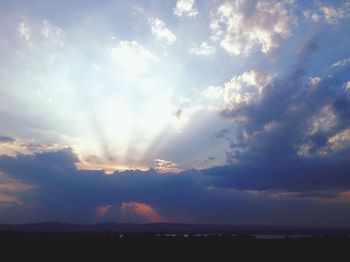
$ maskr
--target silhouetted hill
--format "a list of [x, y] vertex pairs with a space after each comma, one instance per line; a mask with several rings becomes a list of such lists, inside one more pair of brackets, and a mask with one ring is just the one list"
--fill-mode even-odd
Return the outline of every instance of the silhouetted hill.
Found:
[[124, 233], [148, 233], [171, 234], [280, 234], [303, 235], [346, 235], [350, 234], [350, 228], [329, 228], [278, 226], [250, 225], [222, 225], [200, 224], [188, 224], [166, 223], [133, 224], [131, 223], [103, 223], [83, 225], [79, 224], [74, 224], [54, 222], [48, 222], [46, 223], [11, 224], [4, 224], [0, 225], [0, 231], [36, 232], [99, 232], [108, 233], [110, 232], [123, 234]]
[[[160, 223], [156, 224], [126, 224], [110, 223], [87, 225], [80, 225], [51, 222], [45, 223], [14, 225], [0, 225], [0, 247], [5, 261], [20, 261], [24, 260], [45, 261], [57, 260], [62, 261], [78, 261], [82, 260], [107, 261], [113, 260], [120, 261], [252, 261], [282, 261], [286, 262], [303, 261], [342, 261], [346, 262], [350, 261], [350, 237], [343, 235], [349, 233], [349, 229], [322, 229], [295, 227], [261, 226], [209, 225], [175, 224]], [[252, 234], [279, 234], [310, 235], [306, 237], [264, 238], [257, 237]], [[196, 235], [196, 233], [214, 235]]]

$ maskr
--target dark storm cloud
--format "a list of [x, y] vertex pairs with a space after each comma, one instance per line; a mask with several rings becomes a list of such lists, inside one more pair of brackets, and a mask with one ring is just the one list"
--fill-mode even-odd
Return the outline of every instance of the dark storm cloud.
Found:
[[45, 211], [42, 219], [50, 214], [57, 219], [73, 219], [79, 222], [88, 219], [88, 215], [93, 216], [94, 209], [99, 206], [109, 204], [119, 206], [124, 202], [133, 202], [150, 203], [163, 210], [186, 210], [193, 206], [195, 202], [205, 196], [205, 188], [199, 184], [201, 179], [209, 179], [204, 176], [200, 179], [194, 178], [196, 171], [188, 171], [178, 174], [159, 175], [155, 170], [143, 171], [127, 171], [116, 173], [112, 175], [105, 175], [103, 171], [93, 170], [77, 170], [74, 164], [79, 161], [76, 155], [69, 149], [54, 152], [38, 153], [34, 155], [20, 155], [16, 157], [0, 156], [0, 171], [12, 178], [35, 187], [31, 196], [22, 201], [33, 202], [38, 202]]
[[316, 158], [311, 160], [298, 158], [292, 159], [274, 158], [276, 159], [260, 159], [260, 162], [253, 161], [242, 164], [231, 165], [214, 168], [204, 171], [208, 175], [213, 177], [212, 183], [216, 186], [226, 188], [232, 188], [240, 190], [257, 190], [261, 191], [270, 190], [277, 190], [289, 192], [299, 192], [303, 194], [307, 192], [313, 192], [315, 195], [317, 190], [322, 195], [324, 191], [335, 190], [350, 190], [350, 165], [347, 160], [340, 160]]
[[212, 182], [215, 186], [240, 190], [279, 190], [289, 192], [299, 192], [300, 196], [317, 195], [321, 196], [336, 194], [337, 190], [350, 190], [350, 135], [346, 133], [350, 127], [350, 98], [348, 90], [344, 86], [343, 72], [339, 71], [324, 78], [308, 76], [306, 68], [313, 55], [320, 48], [322, 37], [314, 36], [303, 45], [299, 52], [299, 60], [293, 70], [286, 76], [282, 78], [276, 78], [265, 88], [259, 100], [253, 103], [243, 105], [232, 110], [228, 108], [221, 112], [222, 117], [234, 120], [237, 133], [229, 136], [231, 150], [226, 153], [228, 166], [215, 167], [204, 172], [215, 179]]
[[[279, 163], [267, 163], [259, 168], [255, 165], [218, 167], [203, 171], [190, 170], [177, 174], [170, 174], [162, 175], [151, 169], [147, 171], [130, 171], [117, 172], [112, 175], [106, 175], [103, 171], [93, 170], [79, 170], [74, 166], [79, 160], [70, 148], [54, 152], [37, 153], [33, 155], [20, 155], [16, 157], [0, 156], [0, 171], [10, 178], [33, 187], [29, 192], [12, 193], [24, 203], [20, 205], [0, 205], [2, 216], [1, 221], [21, 222], [54, 220], [80, 223], [85, 222], [109, 221], [122, 221], [120, 208], [123, 203], [144, 203], [151, 206], [161, 215], [170, 221], [243, 224], [250, 223], [275, 224], [314, 224], [314, 212], [318, 212], [326, 218], [320, 222], [330, 221], [339, 214], [337, 207], [341, 205], [344, 218], [342, 223], [346, 226], [346, 218], [350, 218], [350, 210], [345, 202], [332, 204], [315, 202], [309, 199], [317, 197], [334, 198], [350, 183], [346, 178], [345, 170], [347, 166], [337, 166], [335, 171], [326, 163], [322, 166], [314, 166], [307, 163], [303, 166], [299, 163], [300, 170], [288, 162], [292, 171], [284, 172], [286, 165]], [[278, 192], [282, 189], [297, 190], [302, 191], [299, 197], [275, 197], [271, 194], [252, 194], [245, 191], [252, 188], [259, 190], [274, 189]], [[95, 212], [97, 207], [111, 205], [111, 207], [106, 217], [98, 218]], [[332, 180], [329, 171], [338, 174]], [[343, 184], [335, 182], [342, 180]], [[313, 212], [309, 212], [311, 206]]]
[[[234, 111], [224, 110], [222, 115], [233, 120], [244, 117], [248, 121], [237, 124], [240, 131], [237, 136], [232, 138], [231, 151], [226, 153], [228, 166], [213, 168], [205, 172], [214, 178], [213, 182], [216, 186], [243, 190], [279, 190], [305, 193], [311, 191], [320, 190], [320, 195], [329, 190], [350, 190], [350, 144], [346, 141], [339, 142], [340, 146], [336, 146], [330, 142], [336, 139], [337, 134], [347, 131], [350, 127], [350, 100], [341, 82], [334, 77], [328, 77], [313, 86], [307, 80], [302, 70], [297, 70], [285, 79], [277, 79], [267, 88], [260, 101], [254, 104], [244, 106]], [[235, 161], [239, 160], [239, 164], [230, 165]], [[344, 134], [343, 140], [350, 139]], [[303, 146], [307, 148], [304, 152]]]
[[[221, 112], [222, 116], [235, 120], [245, 118], [246, 122], [238, 124], [238, 134], [233, 139], [232, 148], [245, 151], [245, 157], [251, 157], [254, 155], [264, 157], [295, 157], [303, 144], [308, 144], [311, 156], [323, 149], [331, 153], [328, 139], [340, 132], [344, 131], [350, 127], [350, 100], [344, 87], [342, 82], [333, 77], [328, 77], [320, 81], [314, 86], [306, 81], [308, 81], [304, 71], [300, 69], [295, 71], [285, 79], [277, 79], [266, 88], [264, 93], [261, 98], [257, 103], [242, 106], [238, 109], [231, 111], [228, 109]], [[316, 129], [311, 133], [312, 125], [320, 125], [316, 122], [322, 118], [330, 123], [333, 116], [333, 123], [323, 124], [328, 126]]]
[[[265, 88], [258, 102], [246, 104], [242, 104], [239, 108], [233, 108], [235, 110], [225, 109], [220, 113], [223, 117], [231, 119], [237, 122], [237, 132], [234, 137], [231, 136], [231, 146], [235, 155], [242, 156], [238, 152], [243, 149], [249, 156], [258, 155], [274, 157], [285, 157], [296, 156], [300, 144], [310, 143], [310, 153], [314, 153], [322, 147], [326, 146], [327, 138], [349, 127], [350, 115], [350, 100], [346, 90], [343, 87], [343, 83], [335, 75], [326, 77], [314, 85], [310, 80], [305, 69], [322, 43], [322, 36], [318, 34], [311, 37], [301, 45], [298, 55], [298, 60], [292, 71], [283, 78], [276, 78]], [[309, 128], [311, 123], [327, 105], [337, 117], [337, 123], [330, 128], [316, 131], [312, 134], [306, 134]], [[243, 123], [239, 119], [247, 119]]]

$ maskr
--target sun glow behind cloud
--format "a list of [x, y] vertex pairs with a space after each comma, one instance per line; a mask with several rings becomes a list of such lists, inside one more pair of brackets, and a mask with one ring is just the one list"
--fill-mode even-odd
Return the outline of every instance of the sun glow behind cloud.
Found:
[[[151, 167], [153, 160], [144, 155], [165, 129], [169, 135], [179, 133], [188, 120], [189, 114], [184, 112], [180, 118], [173, 114], [179, 109], [180, 101], [175, 91], [179, 83], [171, 80], [184, 76], [173, 74], [180, 71], [173, 67], [176, 63], [168, 63], [166, 55], [157, 50], [157, 41], [146, 46], [133, 39], [127, 40], [111, 38], [110, 42], [95, 42], [88, 48], [96, 53], [87, 62], [86, 57], [78, 55], [77, 47], [83, 46], [84, 37], [75, 39], [73, 43], [67, 40], [74, 32], [67, 32], [45, 20], [39, 21], [29, 19], [25, 22], [19, 23], [17, 31], [20, 44], [27, 45], [28, 49], [21, 50], [19, 58], [23, 64], [29, 65], [19, 69], [19, 78], [10, 82], [11, 90], [8, 94], [9, 108], [19, 102], [26, 111], [26, 118], [36, 118], [36, 123], [29, 126], [28, 139], [44, 144], [58, 143], [62, 147], [71, 146], [82, 158], [79, 168], [100, 167], [108, 171], [119, 169]], [[168, 43], [173, 42], [175, 38], [159, 19], [153, 19], [152, 32], [158, 38], [165, 38]], [[11, 134], [23, 142], [26, 138], [22, 134]], [[90, 162], [89, 156], [94, 156], [95, 161]]]
[[121, 208], [122, 215], [127, 221], [150, 222], [165, 222], [166, 220], [162, 215], [158, 213], [156, 209], [150, 205], [142, 203], [136, 202], [126, 202], [122, 203]]

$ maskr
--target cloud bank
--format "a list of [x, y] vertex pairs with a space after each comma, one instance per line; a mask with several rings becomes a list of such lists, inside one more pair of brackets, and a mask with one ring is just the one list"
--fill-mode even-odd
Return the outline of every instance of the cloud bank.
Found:
[[[1, 194], [0, 205], [2, 212], [1, 222], [10, 220], [14, 222], [58, 220], [78, 223], [111, 221], [128, 222], [179, 222], [234, 223], [238, 224], [251, 223], [304, 224], [317, 223], [321, 225], [338, 214], [338, 207], [348, 207], [348, 199], [345, 197], [350, 188], [349, 169], [349, 162], [329, 159], [322, 159], [322, 165], [315, 159], [309, 161], [297, 159], [261, 161], [201, 170], [192, 170], [175, 173], [160, 174], [152, 169], [145, 171], [125, 171], [107, 175], [103, 171], [93, 170], [77, 170], [75, 164], [79, 162], [78, 156], [69, 148], [58, 151], [39, 153], [32, 155], [20, 155], [16, 157], [0, 156], [0, 170], [3, 174], [1, 190], [7, 194]], [[315, 211], [325, 215], [325, 221], [315, 221], [314, 216]], [[343, 225], [347, 225], [350, 209], [345, 208]], [[22, 219], [19, 214], [26, 215]], [[254, 219], [255, 214], [259, 219]]]

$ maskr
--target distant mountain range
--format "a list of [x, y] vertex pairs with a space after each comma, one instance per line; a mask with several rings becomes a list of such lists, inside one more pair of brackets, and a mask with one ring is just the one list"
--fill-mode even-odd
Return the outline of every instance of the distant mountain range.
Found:
[[11, 224], [0, 224], [0, 231], [34, 232], [75, 232], [108, 233], [118, 233], [122, 234], [143, 233], [166, 234], [253, 234], [257, 235], [274, 234], [279, 235], [283, 234], [298, 235], [350, 235], [350, 228], [327, 228], [305, 227], [279, 226], [249, 225], [223, 225], [201, 224], [188, 224], [166, 223], [133, 224], [131, 223], [102, 223], [85, 225], [54, 222], [47, 222], [45, 223]]

